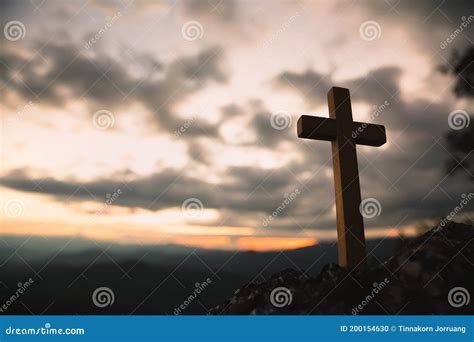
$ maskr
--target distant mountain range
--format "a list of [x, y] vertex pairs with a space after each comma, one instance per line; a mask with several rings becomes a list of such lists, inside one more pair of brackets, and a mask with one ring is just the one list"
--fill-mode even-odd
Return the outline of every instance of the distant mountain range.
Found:
[[[7, 307], [3, 314], [141, 314], [173, 314], [176, 308], [186, 302], [185, 309], [181, 310], [180, 314], [206, 314], [208, 309], [220, 303], [245, 283], [263, 281], [272, 274], [287, 268], [303, 270], [309, 274], [316, 274], [326, 263], [337, 262], [337, 246], [333, 243], [324, 243], [305, 248], [278, 252], [262, 252], [207, 250], [174, 245], [125, 245], [96, 242], [81, 238], [68, 239], [54, 238], [2, 236], [0, 247], [0, 306], [11, 298], [18, 288], [18, 283], [24, 283], [31, 277], [35, 282]], [[366, 247], [375, 263], [391, 256], [398, 243], [395, 239], [368, 240]], [[109, 287], [115, 295], [113, 305], [102, 308], [95, 306], [92, 300], [92, 294], [98, 287]], [[212, 282], [190, 302], [189, 298], [195, 291], [196, 285], [204, 282], [209, 278]]]

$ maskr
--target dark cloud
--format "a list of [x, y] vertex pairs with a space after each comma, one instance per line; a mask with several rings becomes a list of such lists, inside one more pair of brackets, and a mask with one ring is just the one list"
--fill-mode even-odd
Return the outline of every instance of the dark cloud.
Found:
[[187, 151], [190, 158], [195, 161], [201, 164], [207, 165], [211, 164], [211, 160], [212, 160], [209, 150], [206, 148], [204, 144], [197, 139], [193, 139], [188, 142], [187, 147]]
[[217, 39], [221, 44], [234, 47], [241, 44], [247, 44], [261, 37], [266, 28], [264, 19], [261, 12], [256, 8], [259, 6], [251, 6], [251, 11], [245, 2], [234, 0], [189, 0], [185, 1], [181, 1], [176, 5], [183, 22], [190, 21], [196, 21], [203, 26], [204, 39]]
[[[442, 72], [451, 74], [455, 79], [455, 83], [453, 89], [453, 91], [457, 97], [461, 97], [474, 98], [474, 45], [471, 45], [462, 52], [454, 51], [449, 61], [442, 66], [440, 68]], [[474, 22], [474, 15], [473, 17], [472, 16]]]
[[165, 1], [159, 1], [137, 0], [90, 0], [89, 4], [104, 12], [109, 13], [120, 11], [129, 11], [129, 13], [147, 14], [154, 13], [161, 11], [170, 7], [169, 3]]
[[225, 119], [234, 117], [235, 116], [243, 115], [244, 114], [244, 110], [241, 107], [234, 103], [227, 105], [222, 107], [221, 110], [222, 117]]
[[[381, 202], [383, 209], [382, 215], [370, 223], [384, 225], [388, 223], [394, 225], [406, 217], [404, 224], [411, 223], [419, 219], [446, 215], [461, 202], [461, 194], [469, 191], [469, 180], [462, 178], [451, 179], [445, 175], [445, 161], [449, 154], [449, 149], [444, 137], [445, 132], [451, 130], [448, 124], [448, 116], [453, 109], [448, 104], [440, 103], [434, 103], [424, 100], [405, 101], [400, 99], [399, 101], [391, 101], [389, 106], [372, 119], [376, 123], [385, 124], [389, 148], [379, 151], [371, 147], [363, 149], [359, 147], [358, 156], [361, 182], [364, 196], [377, 198]], [[463, 213], [473, 212], [473, 206], [464, 209]]]
[[341, 83], [343, 87], [350, 89], [352, 98], [357, 101], [362, 101], [374, 105], [382, 104], [385, 100], [392, 100], [393, 97], [396, 100], [399, 96], [400, 91], [399, 86], [399, 78], [402, 72], [398, 67], [383, 67], [367, 73], [364, 77], [358, 78]]
[[[443, 52], [442, 43], [457, 29], [459, 29], [463, 21], [474, 13], [474, 2], [470, 0], [447, 1], [443, 0], [422, 0], [418, 1], [398, 0], [391, 0], [387, 1], [368, 1], [360, 3], [368, 15], [367, 20], [377, 20], [381, 25], [383, 30], [384, 26], [391, 26], [395, 25], [405, 29], [417, 47], [424, 47], [423, 51], [429, 54], [430, 58], [433, 58], [433, 50], [438, 50], [439, 54]], [[471, 23], [464, 27], [449, 46], [458, 48], [468, 45], [472, 45], [472, 37], [474, 33], [474, 25]]]
[[[271, 112], [260, 102], [242, 105], [233, 103], [221, 108], [221, 120], [216, 125], [195, 118], [190, 122], [176, 113], [178, 106], [211, 84], [227, 82], [228, 76], [222, 66], [223, 52], [219, 47], [210, 47], [190, 56], [182, 56], [166, 62], [145, 54], [134, 56], [126, 62], [103, 54], [99, 49], [83, 50], [72, 44], [53, 40], [32, 61], [20, 47], [1, 40], [0, 85], [3, 91], [14, 91], [25, 99], [37, 100], [49, 105], [62, 107], [68, 100], [82, 98], [89, 103], [92, 111], [104, 108], [115, 110], [134, 102], [142, 104], [151, 114], [150, 122], [162, 131], [175, 132], [184, 127], [179, 137], [184, 137], [191, 161], [183, 170], [165, 169], [147, 176], [138, 176], [128, 171], [85, 182], [67, 179], [39, 178], [17, 171], [4, 175], [0, 180], [0, 184], [10, 189], [47, 195], [61, 201], [105, 201], [107, 195], [121, 188], [124, 194], [113, 204], [128, 208], [140, 208], [156, 211], [173, 207], [178, 209], [184, 200], [191, 197], [198, 197], [206, 208], [218, 209], [220, 214], [228, 214], [233, 219], [224, 223], [231, 225], [241, 224], [259, 226], [262, 216], [271, 214], [282, 202], [287, 194], [298, 188], [302, 194], [271, 224], [279, 228], [333, 228], [335, 223], [331, 151], [330, 143], [297, 139], [294, 126], [279, 131], [271, 126]], [[366, 222], [368, 227], [411, 223], [428, 215], [446, 214], [460, 202], [460, 196], [472, 184], [463, 178], [444, 178], [444, 163], [449, 149], [442, 137], [449, 129], [447, 118], [452, 109], [448, 101], [444, 104], [400, 98], [400, 68], [385, 66], [360, 77], [344, 80], [335, 85], [350, 88], [353, 101], [377, 106], [387, 100], [389, 105], [369, 120], [387, 126], [388, 144], [385, 149], [357, 147], [363, 197], [376, 197], [382, 204], [382, 215]], [[370, 14], [367, 19], [379, 20], [383, 31], [390, 20], [398, 21], [422, 44], [435, 42], [458, 28], [462, 15], [469, 16], [472, 12], [466, 2], [440, 2], [440, 8], [427, 1], [414, 2], [403, 1], [390, 3], [368, 2], [362, 7]], [[290, 149], [280, 150], [282, 142], [292, 144], [294, 159], [286, 165], [268, 169], [256, 167], [231, 167], [222, 171], [220, 183], [212, 183], [198, 177], [194, 166], [214, 168], [219, 156], [211, 156], [211, 144], [220, 143], [218, 129], [226, 120], [239, 119], [252, 131], [258, 139], [238, 146], [254, 152], [256, 147], [266, 147], [268, 152], [285, 153]], [[309, 107], [326, 106], [328, 89], [333, 85], [331, 76], [309, 69], [302, 72], [282, 71], [273, 82], [280, 89], [294, 92], [303, 98]], [[223, 27], [240, 25], [238, 7], [233, 1], [189, 1], [181, 4], [187, 19], [204, 20], [206, 31], [214, 21]], [[354, 113], [355, 120], [362, 115], [374, 113]], [[456, 41], [465, 41], [465, 32]]]
[[[253, 99], [244, 105], [229, 104], [221, 108], [221, 120], [218, 125], [223, 124], [228, 120], [231, 120], [239, 117], [242, 118], [242, 125], [246, 125], [246, 130], [253, 133], [255, 139], [239, 144], [243, 146], [257, 146], [271, 149], [275, 148], [278, 144], [295, 138], [294, 131], [294, 118], [289, 112], [283, 111], [276, 111], [273, 113], [266, 108], [262, 101]], [[274, 127], [271, 122], [276, 120], [271, 117], [275, 115], [280, 116], [284, 125]], [[237, 145], [235, 142], [233, 145]]]
[[[272, 224], [272, 228], [334, 228], [335, 215], [332, 211], [334, 203], [334, 192], [332, 178], [332, 165], [330, 144], [326, 142], [304, 141], [296, 138], [295, 131], [294, 146], [301, 158], [282, 167], [269, 169], [254, 167], [231, 167], [226, 169], [220, 183], [212, 183], [187, 175], [193, 173], [193, 169], [181, 170], [167, 169], [145, 177], [137, 176], [127, 172], [88, 182], [81, 182], [48, 178], [42, 179], [29, 177], [27, 172], [15, 171], [0, 178], [0, 184], [15, 190], [47, 194], [61, 201], [75, 201], [92, 200], [103, 202], [106, 194], [122, 189], [124, 194], [113, 205], [133, 208], [142, 208], [154, 211], [180, 206], [185, 199], [192, 197], [200, 198], [206, 208], [217, 209], [233, 220], [224, 222], [228, 225], [249, 225], [260, 226], [263, 219], [277, 209], [285, 199], [285, 195], [299, 189], [300, 194]], [[412, 102], [397, 102], [386, 108], [375, 120], [386, 125], [390, 148], [380, 151], [375, 148], [358, 148], [359, 168], [363, 198], [374, 197], [382, 204], [382, 214], [378, 217], [366, 220], [366, 227], [405, 225], [426, 217], [449, 213], [461, 200], [460, 195], [469, 189], [469, 182], [465, 179], [444, 178], [444, 164], [447, 148], [443, 139], [438, 139], [448, 127], [447, 116], [448, 107], [419, 100]], [[188, 152], [193, 159], [204, 165], [209, 165], [209, 153], [204, 143], [191, 138]], [[426, 123], [429, 119], [431, 129], [426, 131]], [[402, 122], [411, 122], [410, 127], [403, 126]], [[464, 212], [471, 212], [473, 207], [466, 207]], [[221, 219], [213, 224], [223, 224]]]
[[471, 124], [463, 129], [457, 131], [451, 130], [446, 134], [445, 138], [449, 155], [446, 165], [447, 172], [449, 175], [456, 176], [463, 173], [472, 181], [474, 182], [474, 123], [474, 116], [470, 114], [469, 119]]
[[[210, 47], [192, 56], [180, 57], [165, 65], [147, 54], [134, 56], [135, 63], [147, 71], [145, 76], [136, 77], [128, 65], [98, 52], [90, 53], [71, 44], [51, 42], [43, 47], [41, 42], [36, 42], [36, 49], [41, 48], [41, 53], [32, 57], [6, 43], [0, 54], [0, 83], [3, 89], [13, 91], [27, 100], [39, 101], [49, 105], [62, 106], [71, 100], [83, 99], [88, 102], [92, 113], [99, 109], [113, 110], [137, 102], [143, 104], [152, 114], [152, 122], [157, 128], [170, 132], [177, 130], [182, 123], [174, 111], [175, 106], [202, 90], [211, 82], [223, 83], [228, 79], [220, 65], [223, 53], [219, 47]], [[188, 134], [196, 135], [200, 134], [215, 135], [217, 129], [204, 122], [196, 122]]]
[[126, 182], [118, 176], [105, 179], [98, 179], [88, 182], [79, 182], [72, 180], [59, 180], [51, 178], [38, 179], [29, 177], [27, 172], [20, 172], [16, 171], [6, 175], [0, 179], [0, 184], [6, 187], [21, 191], [40, 193], [52, 196], [62, 201], [78, 201], [91, 200], [99, 202], [104, 202], [106, 194], [111, 194], [120, 189], [123, 193], [113, 205], [135, 208], [142, 208], [155, 211], [172, 207], [179, 207], [187, 198], [194, 197], [199, 198], [206, 208], [225, 209], [241, 212], [271, 212], [276, 206], [267, 194], [280, 191], [284, 193], [285, 189], [290, 186], [293, 181], [286, 170], [267, 170], [247, 167], [241, 168], [229, 168], [228, 176], [224, 182], [219, 184], [214, 184], [189, 176], [178, 170], [166, 169], [158, 173], [143, 177], [128, 178]]
[[[272, 113], [262, 108], [254, 112], [249, 128], [255, 131], [257, 142], [267, 148], [275, 148], [279, 143], [290, 140], [295, 137], [295, 131], [293, 123], [288, 121], [289, 125], [283, 129], [276, 129], [272, 124]], [[285, 112], [278, 113], [277, 112], [273, 115], [282, 115], [282, 120], [290, 120], [292, 114]]]
[[[360, 175], [363, 197], [375, 197], [381, 202], [384, 215], [366, 222], [367, 226], [381, 226], [412, 223], [416, 220], [448, 213], [461, 201], [460, 195], [470, 186], [468, 180], [457, 178], [457, 181], [446, 179], [444, 167], [449, 148], [443, 138], [446, 131], [450, 130], [448, 123], [448, 116], [455, 108], [450, 107], [448, 103], [435, 103], [425, 100], [409, 100], [401, 98], [399, 81], [401, 70], [395, 67], [384, 67], [371, 71], [362, 77], [340, 82], [336, 85], [349, 88], [353, 102], [362, 102], [372, 105], [369, 113], [353, 113], [355, 121], [363, 114], [369, 114], [370, 122], [386, 125], [387, 137], [390, 148], [380, 151], [370, 147], [358, 148]], [[326, 95], [327, 89], [320, 85], [326, 77], [312, 70], [308, 70], [302, 73], [284, 72], [278, 75], [275, 80], [278, 84], [295, 91], [303, 97], [309, 106], [323, 105], [327, 103]], [[300, 175], [305, 169], [320, 171], [324, 164], [332, 168], [329, 149], [325, 147], [326, 142], [306, 141], [303, 144], [309, 148], [301, 148], [300, 151], [306, 163], [292, 166], [293, 174]], [[373, 105], [385, 104], [381, 110], [375, 111]], [[322, 158], [318, 153], [322, 153], [328, 158]], [[320, 206], [314, 206], [317, 213]]]
[[382, 67], [366, 74], [365, 76], [345, 81], [341, 81], [336, 84], [332, 84], [329, 75], [324, 75], [313, 70], [307, 70], [301, 73], [288, 71], [283, 72], [276, 76], [274, 81], [276, 85], [286, 90], [292, 91], [303, 97], [309, 107], [313, 107], [323, 105], [327, 103], [327, 90], [333, 86], [337, 86], [351, 89], [352, 101], [362, 101], [374, 105], [379, 104], [387, 100], [398, 96], [399, 92], [399, 77], [402, 71], [396, 67]]
[[251, 192], [261, 186], [262, 187], [269, 189], [270, 192], [277, 192], [283, 190], [291, 181], [293, 177], [289, 177], [288, 171], [284, 169], [265, 169], [250, 167], [230, 167], [227, 172], [227, 176], [238, 189], [241, 189], [247, 192]]
[[[180, 122], [173, 111], [173, 107], [189, 97], [203, 89], [212, 81], [223, 83], [227, 78], [219, 65], [219, 62], [222, 56], [222, 51], [218, 48], [211, 48], [191, 57], [184, 57], [177, 60], [168, 65], [162, 80], [150, 82], [144, 82], [137, 87], [134, 97], [146, 105], [146, 106], [153, 114], [157, 124], [170, 130], [175, 130], [180, 127]], [[203, 132], [208, 135], [216, 131], [202, 123], [200, 126], [203, 130], [196, 130], [200, 125], [193, 125], [187, 134]]]
[[389, 15], [395, 17], [399, 17], [403, 20], [403, 16], [409, 16], [417, 19], [422, 25], [428, 25], [434, 27], [442, 25], [446, 26], [450, 26], [460, 21], [462, 16], [468, 16], [473, 13], [474, 7], [472, 1], [466, 0], [449, 1], [441, 0], [419, 0], [415, 2], [405, 0], [401, 1], [397, 0], [391, 0], [384, 2], [365, 2], [365, 4], [371, 11], [380, 15]]
[[[225, 170], [220, 183], [210, 183], [192, 176], [192, 167], [182, 170], [167, 169], [145, 177], [126, 173], [84, 183], [68, 180], [31, 178], [26, 172], [14, 172], [1, 177], [0, 184], [16, 190], [46, 194], [59, 200], [103, 202], [106, 194], [122, 189], [124, 194], [113, 204], [130, 208], [142, 208], [155, 211], [179, 206], [189, 197], [198, 197], [206, 208], [217, 209], [234, 219], [228, 225], [251, 224], [257, 226], [283, 202], [284, 196], [298, 188], [300, 194], [292, 205], [271, 226], [277, 228], [299, 228], [332, 227], [336, 220], [331, 210], [334, 204], [332, 176], [328, 177], [327, 171], [332, 172], [330, 143], [298, 140], [293, 126], [279, 131], [271, 126], [271, 113], [258, 100], [244, 106], [233, 104], [222, 107], [222, 120], [213, 126], [194, 118], [188, 125], [173, 112], [174, 104], [195, 93], [208, 82], [225, 82], [226, 76], [218, 65], [220, 51], [206, 50], [194, 56], [184, 57], [167, 64], [155, 64], [161, 76], [157, 79], [144, 79], [138, 86], [132, 75], [122, 70], [114, 60], [94, 60], [95, 64], [80, 54], [72, 64], [73, 68], [59, 76], [58, 69], [73, 58], [70, 51], [63, 51], [61, 46], [53, 46], [45, 57], [52, 62], [55, 72], [38, 75], [33, 61], [21, 79], [41, 93], [40, 98], [51, 104], [60, 104], [64, 99], [53, 89], [44, 88], [45, 83], [54, 79], [77, 95], [92, 85], [88, 76], [105, 70], [105, 63], [111, 68], [107, 72], [108, 80], [124, 89], [133, 85], [135, 89], [130, 98], [142, 103], [153, 112], [161, 127], [175, 131], [177, 127], [184, 127], [189, 156], [194, 163], [210, 167], [213, 161], [208, 147], [218, 139], [217, 127], [228, 119], [243, 117], [259, 139], [241, 148], [265, 147], [275, 150], [280, 142], [294, 143], [298, 158], [281, 168], [265, 169], [254, 167], [230, 167]], [[393, 67], [384, 67], [372, 71], [361, 77], [345, 81], [339, 84], [350, 88], [353, 99], [373, 105], [388, 100], [389, 105], [369, 119], [386, 126], [390, 148], [381, 151], [359, 148], [359, 166], [363, 197], [376, 197], [382, 204], [383, 215], [367, 222], [366, 226], [396, 225], [407, 216], [404, 225], [434, 213], [449, 212], [468, 184], [462, 180], [443, 179], [447, 147], [439, 139], [449, 127], [446, 120], [452, 107], [422, 100], [408, 101], [398, 97], [400, 70]], [[303, 96], [309, 105], [326, 104], [327, 78], [310, 70], [303, 73], [283, 72], [275, 80], [279, 85], [295, 90]], [[86, 96], [88, 100], [116, 106], [122, 95], [113, 89], [103, 89]], [[23, 60], [14, 59], [14, 55], [7, 49], [0, 52], [13, 66], [22, 65]], [[14, 88], [26, 97], [29, 93], [19, 80], [12, 78]], [[355, 118], [363, 113], [354, 113]], [[69, 53], [67, 58], [60, 57]]]
[[295, 92], [303, 97], [307, 102], [309, 106], [314, 107], [326, 102], [326, 97], [327, 91], [331, 86], [331, 79], [327, 76], [312, 70], [307, 70], [301, 73], [289, 71], [285, 71], [279, 74], [275, 79], [275, 84], [280, 87]]
[[22, 20], [29, 16], [30, 13], [34, 12], [36, 6], [33, 2], [27, 1], [5, 0], [0, 0], [0, 8], [2, 21], [2, 25], [10, 20], [17, 20], [21, 19]]
[[187, 1], [184, 1], [181, 3], [183, 12], [186, 16], [196, 19], [218, 20], [224, 22], [228, 24], [233, 21], [237, 19], [238, 12], [237, 11], [237, 5], [236, 1], [232, 0], [228, 0], [224, 1], [220, 0], [208, 0], [204, 1], [198, 0], [191, 0]]

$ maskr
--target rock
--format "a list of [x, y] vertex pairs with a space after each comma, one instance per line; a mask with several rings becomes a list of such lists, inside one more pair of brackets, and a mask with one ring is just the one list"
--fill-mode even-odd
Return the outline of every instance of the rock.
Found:
[[229, 300], [211, 310], [212, 314], [246, 315], [291, 314], [434, 314], [474, 314], [474, 299], [469, 299], [474, 293], [474, 227], [452, 222], [443, 227], [437, 227], [414, 239], [389, 260], [366, 271], [358, 273], [341, 268], [335, 264], [327, 264], [316, 277], [310, 277], [303, 272], [288, 269], [275, 274], [268, 280], [257, 284], [249, 284], [237, 290]]

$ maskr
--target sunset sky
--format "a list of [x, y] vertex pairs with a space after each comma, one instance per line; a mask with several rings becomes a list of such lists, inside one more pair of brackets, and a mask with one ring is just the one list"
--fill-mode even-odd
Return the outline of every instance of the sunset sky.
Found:
[[[393, 236], [405, 228], [407, 233], [421, 219], [445, 216], [462, 201], [463, 195], [472, 192], [472, 184], [465, 175], [446, 176], [445, 164], [449, 153], [443, 136], [451, 130], [448, 118], [453, 111], [473, 112], [473, 100], [453, 96], [454, 77], [438, 72], [439, 66], [448, 63], [453, 51], [474, 44], [474, 5], [472, 1], [216, 1], [26, 1], [1, 1], [2, 33], [0, 40], [0, 100], [2, 124], [0, 187], [2, 209], [0, 234], [82, 237], [124, 243], [168, 243], [208, 248], [274, 250], [301, 247], [336, 238], [334, 191], [330, 142], [298, 140], [295, 121], [303, 114], [328, 117], [326, 94], [331, 86], [347, 87], [351, 92], [354, 120], [384, 124], [388, 142], [382, 147], [357, 146], [362, 197], [374, 199], [380, 204], [378, 216], [365, 219], [367, 237]], [[472, 215], [474, 206], [471, 202], [458, 216]], [[469, 21], [462, 31], [446, 42], [463, 23]], [[285, 209], [271, 216], [284, 203]]]

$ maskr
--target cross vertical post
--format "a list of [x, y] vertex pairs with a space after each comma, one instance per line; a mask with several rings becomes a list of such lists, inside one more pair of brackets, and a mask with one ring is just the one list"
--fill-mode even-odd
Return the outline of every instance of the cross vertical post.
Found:
[[332, 147], [333, 165], [336, 203], [337, 230], [338, 236], [338, 253], [340, 266], [351, 268], [357, 267], [362, 268], [365, 266], [365, 258], [366, 254], [365, 245], [364, 223], [359, 208], [361, 201], [361, 197], [355, 141], [352, 137], [353, 122], [351, 104], [349, 90], [344, 88], [338, 88], [332, 87], [328, 93], [329, 116], [336, 121], [336, 137], [331, 143]]

